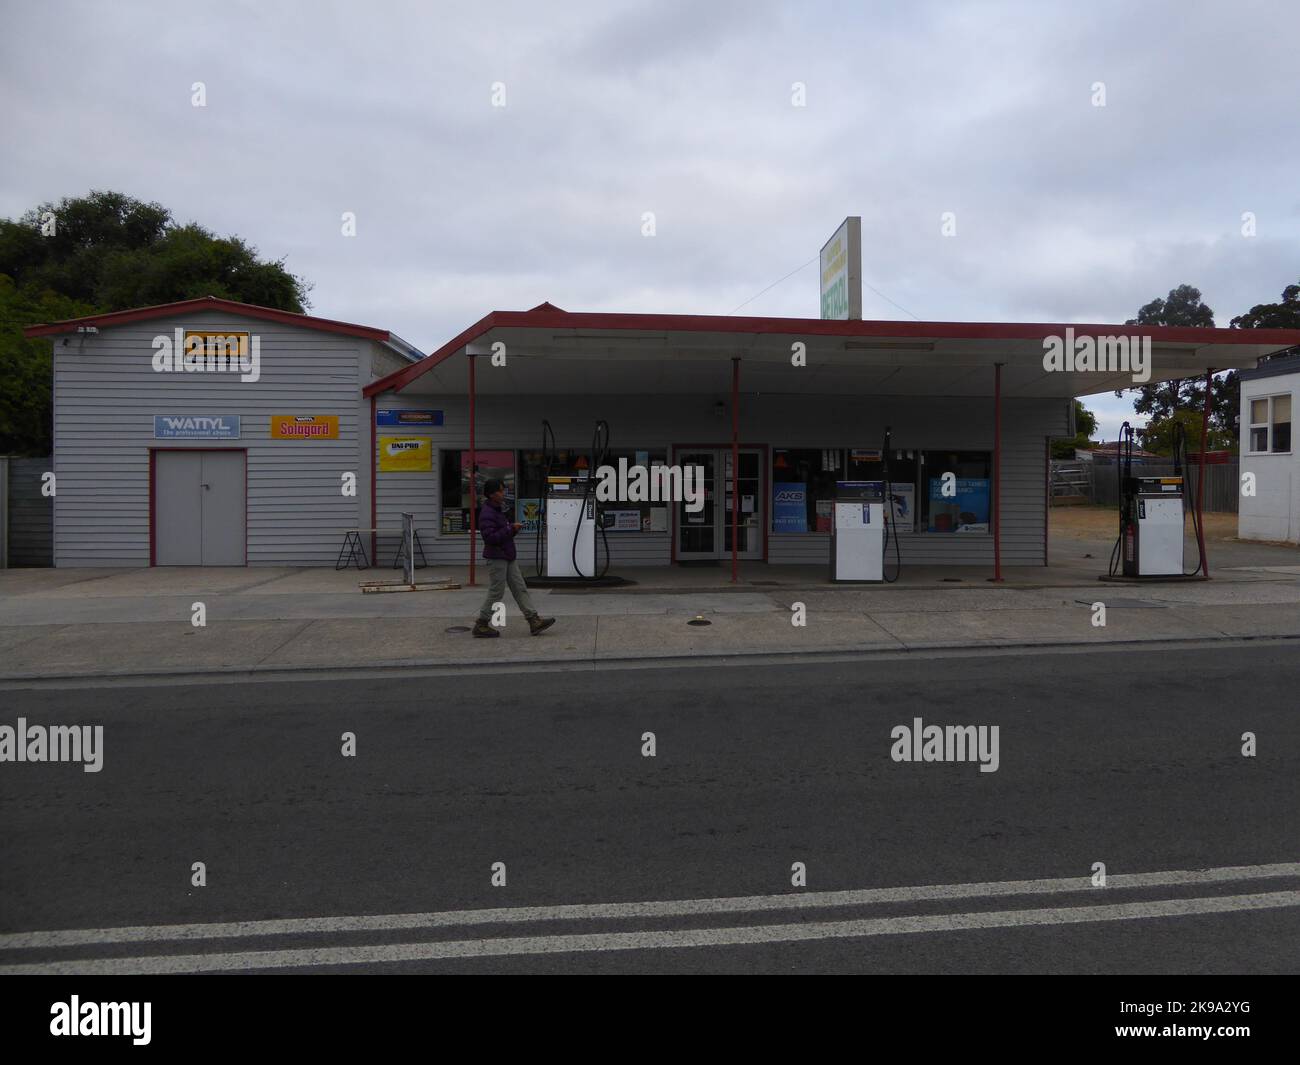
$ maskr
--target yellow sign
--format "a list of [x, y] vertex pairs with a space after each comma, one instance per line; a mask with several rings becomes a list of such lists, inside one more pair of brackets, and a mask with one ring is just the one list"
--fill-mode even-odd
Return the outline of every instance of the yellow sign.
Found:
[[206, 330], [184, 330], [183, 351], [198, 358], [211, 359], [246, 359], [250, 349], [250, 334], [246, 331]]
[[279, 440], [294, 439], [339, 439], [339, 417], [335, 415], [272, 415], [270, 419], [270, 438]]
[[427, 437], [401, 437], [387, 436], [379, 438], [379, 471], [384, 472], [412, 472], [431, 471], [433, 467], [432, 460], [433, 452], [431, 439]]

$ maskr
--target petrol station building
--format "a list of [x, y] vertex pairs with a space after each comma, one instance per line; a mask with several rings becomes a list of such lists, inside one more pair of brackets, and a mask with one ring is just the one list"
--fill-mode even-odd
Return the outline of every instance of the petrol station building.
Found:
[[[1130, 372], [1045, 370], [1044, 342], [1072, 330], [1074, 338], [1137, 335], [1151, 343], [1150, 381], [1202, 376], [1211, 370], [1254, 366], [1259, 357], [1297, 341], [1296, 332], [1071, 324], [905, 322], [642, 314], [569, 313], [545, 303], [529, 311], [491, 313], [425, 359], [371, 383], [363, 391], [377, 409], [436, 409], [441, 424], [427, 430], [440, 458], [420, 479], [378, 471], [375, 520], [382, 525], [401, 509], [417, 508], [418, 526], [437, 530], [432, 554], [442, 565], [470, 562], [462, 528], [469, 519], [468, 458], [508, 481], [508, 495], [525, 501], [541, 495], [540, 426], [547, 419], [574, 463], [581, 462], [597, 419], [609, 422], [615, 459], [705, 465], [709, 503], [695, 519], [681, 508], [632, 507], [610, 530], [610, 552], [616, 567], [742, 561], [825, 566], [829, 555], [828, 510], [838, 483], [877, 479], [886, 427], [891, 431], [890, 480], [906, 488], [911, 510], [896, 525], [905, 565], [1040, 566], [1048, 563], [1047, 519], [1050, 440], [1074, 435], [1072, 398], [1133, 385]], [[936, 483], [945, 471], [956, 474], [957, 496], [944, 499]]]
[[[889, 478], [896, 490], [894, 524], [903, 565], [1006, 567], [1047, 565], [1050, 440], [1074, 435], [1072, 399], [1134, 384], [1129, 371], [1045, 369], [1044, 343], [1072, 329], [1074, 338], [1136, 336], [1151, 344], [1151, 382], [1254, 367], [1260, 357], [1300, 342], [1297, 331], [1067, 324], [925, 322], [570, 312], [545, 303], [528, 311], [493, 311], [426, 357], [387, 330], [208, 298], [28, 328], [27, 335], [53, 338], [56, 566], [232, 565], [339, 565], [345, 538], [364, 545], [370, 563], [391, 562], [404, 512], [413, 515], [423, 557], [431, 566], [471, 567], [482, 546], [472, 543], [473, 506], [485, 477], [502, 477], [519, 519], [528, 522], [546, 489], [541, 423], [554, 431], [553, 473], [588, 478], [593, 427], [608, 422], [612, 462], [703, 466], [707, 494], [702, 512], [656, 502], [610, 504], [604, 517], [613, 571], [680, 564], [827, 566], [830, 510], [839, 485], [879, 479], [887, 427]], [[175, 338], [175, 347], [209, 336], [237, 336], [258, 349], [257, 373], [170, 367], [160, 358], [159, 337]], [[530, 573], [535, 535], [526, 531], [519, 539], [520, 560]], [[943, 473], [955, 475], [955, 493], [936, 490]]]
[[[391, 562], [403, 514], [413, 514], [425, 561], [436, 566], [472, 566], [472, 496], [487, 476], [502, 476], [519, 519], [528, 521], [544, 491], [542, 420], [555, 431], [554, 472], [586, 477], [595, 422], [609, 423], [612, 462], [704, 467], [707, 501], [699, 513], [663, 503], [615, 503], [603, 515], [613, 570], [695, 563], [827, 565], [829, 510], [841, 484], [879, 479], [885, 430], [890, 429], [889, 475], [897, 495], [894, 523], [903, 564], [1002, 567], [1047, 565], [1049, 440], [1074, 435], [1072, 398], [1133, 384], [1130, 372], [1045, 370], [1043, 342], [1072, 328], [1076, 338], [1138, 333], [1152, 344], [1152, 382], [1253, 366], [1260, 356], [1300, 342], [1295, 330], [1188, 329], [1107, 325], [839, 320], [569, 312], [546, 303], [527, 311], [494, 311], [427, 356], [385, 330], [210, 298], [30, 327], [26, 335], [52, 338], [55, 352], [55, 566], [162, 566], [166, 564], [276, 566], [338, 564], [347, 532], [367, 548], [367, 562]], [[160, 358], [159, 341], [214, 334], [257, 341], [257, 373], [186, 372]], [[535, 548], [531, 532], [518, 542], [526, 573]], [[935, 492], [944, 472], [956, 476], [956, 493]]]

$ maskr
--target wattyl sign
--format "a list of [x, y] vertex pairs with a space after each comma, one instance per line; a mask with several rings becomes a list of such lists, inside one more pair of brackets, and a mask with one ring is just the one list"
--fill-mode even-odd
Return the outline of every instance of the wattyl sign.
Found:
[[154, 439], [212, 440], [217, 439], [240, 439], [241, 420], [239, 415], [177, 415], [154, 415]]

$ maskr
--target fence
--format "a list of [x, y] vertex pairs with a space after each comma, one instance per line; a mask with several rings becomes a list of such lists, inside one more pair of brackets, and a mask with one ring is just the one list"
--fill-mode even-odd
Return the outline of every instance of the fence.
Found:
[[51, 457], [28, 458], [0, 456], [0, 566], [51, 566], [53, 556], [53, 500], [42, 493], [42, 480], [44, 473], [52, 469]]
[[[1211, 463], [1205, 466], [1204, 500], [1203, 511], [1213, 513], [1238, 513], [1240, 484], [1238, 461], [1219, 464]], [[1117, 471], [1114, 463], [1094, 460], [1091, 465], [1091, 498], [1094, 503], [1118, 507]], [[1172, 476], [1176, 472], [1172, 464], [1134, 463], [1133, 476], [1144, 477]], [[1194, 498], [1198, 479], [1198, 465], [1190, 464], [1184, 467], [1183, 475], [1190, 480], [1189, 498]]]

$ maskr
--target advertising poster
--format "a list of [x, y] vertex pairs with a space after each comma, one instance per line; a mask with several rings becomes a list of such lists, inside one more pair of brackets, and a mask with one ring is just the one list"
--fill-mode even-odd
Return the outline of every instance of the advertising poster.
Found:
[[154, 439], [183, 439], [187, 440], [224, 439], [240, 439], [240, 415], [154, 415]]
[[779, 533], [807, 533], [807, 506], [806, 485], [801, 482], [779, 482], [773, 484], [773, 531]]
[[404, 426], [427, 426], [436, 427], [444, 425], [443, 410], [406, 408], [404, 409], [377, 409], [376, 414], [376, 425], [397, 427]]
[[515, 520], [521, 523], [523, 527], [521, 531], [533, 533], [538, 532], [541, 510], [541, 500], [536, 498], [525, 498], [517, 501], [515, 511]]
[[990, 502], [990, 480], [985, 478], [957, 478], [955, 486], [955, 495], [945, 497], [942, 492], [943, 478], [929, 478], [930, 516], [928, 530], [932, 532], [987, 532], [989, 528]]
[[276, 440], [339, 439], [339, 417], [335, 415], [297, 415], [273, 414], [270, 418], [270, 438]]
[[386, 436], [379, 439], [379, 471], [384, 472], [432, 472], [432, 441], [428, 438]]
[[910, 531], [914, 529], [916, 516], [915, 503], [915, 485], [910, 483], [891, 483], [889, 489], [892, 504], [891, 519], [897, 528]]
[[816, 520], [816, 531], [820, 533], [832, 531], [834, 508], [834, 500], [817, 500], [815, 504]]
[[[507, 450], [500, 451], [480, 450], [475, 453], [476, 468], [475, 487], [475, 497], [481, 504], [485, 482], [490, 479], [499, 479], [504, 483], [507, 500], [513, 499], [515, 494], [514, 452]], [[469, 460], [469, 451], [462, 451], [460, 457], [462, 485], [468, 486]]]

